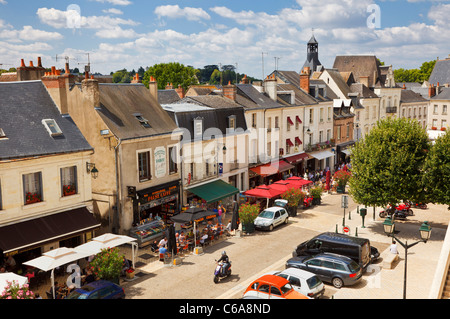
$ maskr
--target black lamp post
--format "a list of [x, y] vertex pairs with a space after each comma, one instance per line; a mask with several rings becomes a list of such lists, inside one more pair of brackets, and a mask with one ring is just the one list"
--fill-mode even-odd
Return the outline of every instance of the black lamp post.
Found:
[[395, 225], [393, 221], [389, 217], [384, 220], [383, 226], [385, 233], [390, 237], [394, 238], [405, 250], [405, 259], [404, 276], [403, 295], [403, 299], [406, 299], [406, 294], [407, 272], [407, 259], [408, 249], [412, 247], [421, 242], [426, 243], [429, 239], [431, 235], [431, 228], [428, 221], [424, 221], [419, 230], [420, 234], [421, 240], [408, 245], [407, 241], [404, 243], [399, 240], [394, 234]]

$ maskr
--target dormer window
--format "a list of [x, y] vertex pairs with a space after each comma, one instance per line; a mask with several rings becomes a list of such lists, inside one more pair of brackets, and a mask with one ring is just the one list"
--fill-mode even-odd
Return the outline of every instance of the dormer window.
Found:
[[2, 138], [6, 138], [6, 134], [4, 132], [2, 128], [0, 128], [0, 140]]
[[54, 119], [46, 119], [42, 120], [42, 123], [45, 127], [49, 133], [51, 137], [59, 136], [63, 134], [61, 130]]
[[236, 126], [236, 116], [234, 115], [232, 115], [228, 117], [228, 128], [231, 130], [235, 130]]
[[203, 127], [203, 119], [199, 117], [194, 119], [194, 138], [200, 138], [202, 137]]
[[141, 114], [137, 113], [138, 114], [134, 114], [134, 115], [136, 118], [144, 128], [151, 128], [150, 124], [149, 124], [147, 119], [144, 118]]

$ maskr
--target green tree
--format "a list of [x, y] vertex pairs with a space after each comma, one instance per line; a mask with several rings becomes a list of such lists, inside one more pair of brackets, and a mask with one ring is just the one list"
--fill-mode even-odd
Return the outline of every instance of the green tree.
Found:
[[420, 69], [405, 69], [401, 68], [394, 70], [394, 77], [396, 82], [418, 82], [422, 83], [428, 80], [434, 67], [436, 60], [431, 61], [422, 63]]
[[162, 63], [154, 65], [148, 68], [144, 75], [143, 80], [144, 85], [148, 87], [151, 75], [155, 78], [158, 84], [158, 89], [164, 89], [168, 83], [172, 83], [174, 87], [178, 87], [180, 84], [186, 91], [190, 85], [198, 84], [197, 74], [200, 72], [192, 67], [186, 66], [177, 62], [172, 62], [168, 63]]
[[422, 169], [430, 146], [427, 135], [418, 122], [413, 120], [402, 118], [389, 118], [378, 122], [376, 127], [361, 140], [356, 143], [352, 150], [352, 176], [349, 181], [349, 192], [355, 202], [369, 206], [380, 206], [393, 205], [405, 200], [411, 200], [415, 202], [423, 202], [425, 197], [424, 187], [422, 181]]
[[424, 165], [424, 171], [423, 180], [427, 195], [426, 202], [429, 202], [448, 205], [450, 210], [450, 135], [448, 131], [444, 135], [435, 140], [435, 144], [431, 147]]

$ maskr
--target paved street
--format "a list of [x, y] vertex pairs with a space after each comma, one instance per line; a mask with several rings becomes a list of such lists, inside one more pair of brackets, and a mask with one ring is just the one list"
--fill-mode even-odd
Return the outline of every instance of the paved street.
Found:
[[[128, 299], [229, 299], [240, 298], [244, 290], [252, 280], [266, 272], [274, 270], [282, 270], [287, 259], [291, 257], [292, 251], [296, 245], [324, 231], [342, 231], [344, 211], [340, 206], [341, 195], [332, 194], [323, 196], [322, 204], [307, 210], [300, 210], [298, 215], [290, 219], [289, 224], [281, 226], [272, 232], [258, 232], [240, 237], [232, 237], [206, 248], [203, 255], [187, 255], [180, 266], [165, 266], [159, 261], [149, 263], [138, 270], [139, 276], [135, 280], [123, 283]], [[449, 218], [447, 208], [440, 205], [429, 205], [429, 209], [425, 210], [414, 209], [415, 216], [408, 217], [408, 221], [396, 223], [397, 237], [410, 243], [419, 239], [418, 229], [424, 220], [428, 220], [433, 228], [431, 238], [426, 244], [420, 243], [409, 250], [408, 265], [407, 299], [427, 299]], [[363, 277], [362, 281], [357, 285], [338, 290], [327, 284], [325, 298], [346, 299], [391, 299], [402, 298], [403, 289], [404, 249], [399, 244], [400, 260], [394, 269], [383, 269], [381, 260], [372, 266]], [[379, 217], [377, 208], [375, 221], [373, 217], [373, 208], [369, 208], [365, 221], [365, 228], [362, 227], [362, 218], [355, 213], [357, 207], [349, 198], [349, 209], [346, 210], [345, 225], [349, 227], [351, 235], [369, 238], [372, 244], [382, 253], [389, 247], [391, 240], [384, 233], [382, 225], [383, 220]], [[232, 276], [216, 284], [213, 283], [214, 260], [219, 258], [222, 250], [226, 250], [232, 261]], [[145, 253], [145, 249], [138, 252], [138, 255]]]

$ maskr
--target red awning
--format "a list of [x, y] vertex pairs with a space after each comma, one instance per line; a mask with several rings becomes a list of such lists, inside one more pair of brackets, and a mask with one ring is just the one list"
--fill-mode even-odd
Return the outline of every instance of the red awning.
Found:
[[302, 123], [301, 119], [297, 116], [296, 115], [296, 120], [299, 124], [303, 124]]
[[290, 139], [286, 139], [286, 145], [293, 146], [294, 146], [294, 145]]
[[299, 177], [295, 177], [295, 176], [287, 179], [286, 181], [290, 182], [298, 187], [300, 187], [306, 185], [314, 183], [312, 181], [303, 179]]
[[302, 142], [299, 137], [295, 137], [295, 140], [298, 145], [301, 145], [302, 143]]
[[256, 167], [250, 168], [251, 171], [263, 177], [276, 174], [293, 168], [295, 167], [286, 162], [282, 160], [279, 161], [262, 165]]
[[271, 198], [276, 197], [281, 195], [285, 191], [268, 187], [267, 185], [261, 185], [253, 189], [243, 192], [243, 195], [251, 197], [267, 198]]
[[288, 118], [287, 116], [287, 120], [290, 125], [294, 125], [294, 124], [289, 116]]
[[290, 163], [295, 163], [300, 161], [304, 159], [308, 159], [309, 157], [310, 156], [306, 153], [301, 153], [303, 154], [300, 154], [284, 158], [284, 159]]

